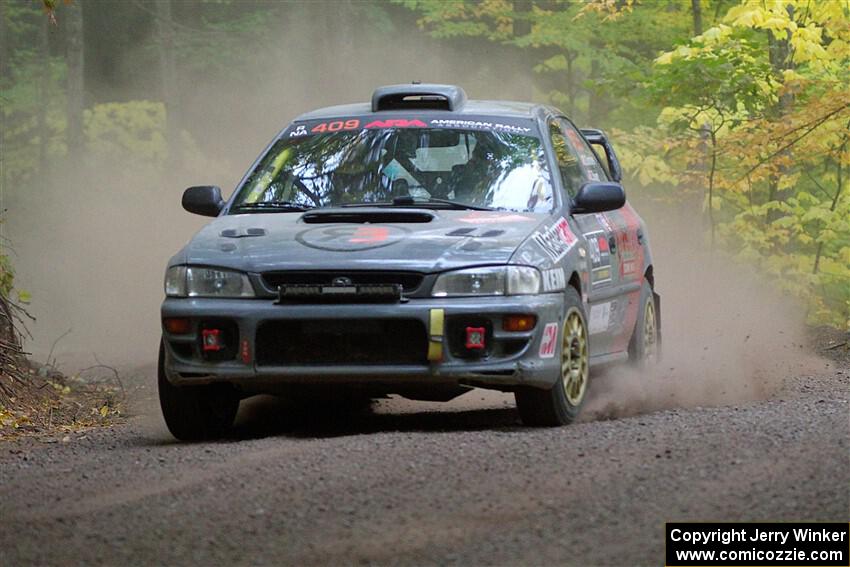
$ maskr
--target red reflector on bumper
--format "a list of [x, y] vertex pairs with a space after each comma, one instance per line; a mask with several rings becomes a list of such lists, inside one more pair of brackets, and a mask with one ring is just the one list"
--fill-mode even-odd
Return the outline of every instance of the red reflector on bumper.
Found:
[[466, 337], [465, 348], [472, 350], [479, 350], [485, 348], [485, 327], [466, 327]]
[[217, 329], [202, 329], [202, 348], [204, 352], [215, 352], [223, 350], [225, 347], [221, 330]]

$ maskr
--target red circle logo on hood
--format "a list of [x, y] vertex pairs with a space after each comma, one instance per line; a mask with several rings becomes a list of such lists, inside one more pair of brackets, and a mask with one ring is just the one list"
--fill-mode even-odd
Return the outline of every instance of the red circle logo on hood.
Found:
[[362, 224], [363, 225], [335, 225], [312, 228], [301, 232], [296, 236], [296, 240], [306, 246], [317, 249], [332, 251], [357, 251], [375, 249], [395, 244], [404, 238], [409, 231], [404, 228], [395, 226]]

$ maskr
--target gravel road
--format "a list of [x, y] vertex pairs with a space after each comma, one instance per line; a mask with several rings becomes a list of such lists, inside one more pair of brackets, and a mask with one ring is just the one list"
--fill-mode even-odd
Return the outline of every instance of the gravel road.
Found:
[[689, 520], [848, 520], [850, 510], [850, 368], [833, 366], [823, 374], [794, 378], [768, 399], [735, 406], [669, 409], [625, 418], [585, 422], [559, 429], [521, 428], [510, 396], [473, 392], [448, 405], [382, 402], [370, 413], [345, 419], [316, 416], [291, 418], [282, 402], [261, 398], [243, 406], [234, 438], [214, 443], [178, 444], [169, 435], [149, 398], [139, 415], [116, 427], [70, 434], [69, 439], [27, 440], [0, 445], [0, 565], [279, 564], [503, 564], [660, 565], [663, 560], [663, 522]]

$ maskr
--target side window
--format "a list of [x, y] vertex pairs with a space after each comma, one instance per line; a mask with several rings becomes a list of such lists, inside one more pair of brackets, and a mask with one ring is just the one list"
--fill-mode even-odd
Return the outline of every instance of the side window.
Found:
[[585, 181], [607, 181], [609, 177], [606, 171], [601, 164], [597, 155], [591, 147], [568, 121], [560, 119], [559, 124], [574, 148], [579, 157], [581, 167], [585, 176]]
[[554, 121], [550, 123], [549, 131], [563, 185], [570, 197], [575, 197], [582, 184], [586, 181], [586, 177], [580, 165], [578, 156], [573, 145], [568, 141], [558, 122]]

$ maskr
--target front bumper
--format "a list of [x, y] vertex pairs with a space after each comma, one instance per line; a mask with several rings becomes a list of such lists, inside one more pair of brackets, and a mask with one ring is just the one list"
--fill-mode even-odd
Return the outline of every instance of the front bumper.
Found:
[[[273, 391], [275, 386], [283, 384], [354, 384], [385, 387], [388, 393], [398, 386], [473, 386], [509, 390], [517, 386], [552, 387], [560, 372], [560, 336], [554, 354], [541, 359], [540, 348], [545, 326], [555, 322], [560, 331], [563, 312], [562, 294], [551, 293], [531, 296], [411, 299], [407, 302], [390, 304], [280, 305], [269, 299], [166, 298], [160, 311], [163, 318], [186, 318], [192, 322], [191, 332], [178, 335], [172, 334], [163, 328], [166, 374], [171, 382], [182, 385], [218, 382], [230, 382], [251, 391]], [[329, 320], [354, 326], [370, 320], [417, 320], [425, 327], [428, 343], [428, 357], [419, 364], [323, 364], [258, 364], [257, 347], [258, 329], [267, 322]], [[479, 357], [458, 353], [457, 342], [450, 337], [449, 324], [463, 323], [464, 319], [491, 321], [488, 338], [491, 344], [511, 344], [510, 348]], [[200, 327], [206, 321], [226, 321], [233, 326], [239, 341], [232, 358], [216, 361], [206, 360], [201, 349]], [[538, 322], [530, 332], [510, 332], [502, 330], [501, 321], [504, 315], [535, 314]]]

